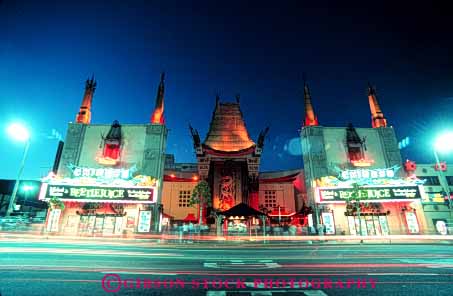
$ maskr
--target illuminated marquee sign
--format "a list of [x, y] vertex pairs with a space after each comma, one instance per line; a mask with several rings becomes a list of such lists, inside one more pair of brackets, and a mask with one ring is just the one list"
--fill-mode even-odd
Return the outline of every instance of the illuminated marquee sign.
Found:
[[131, 178], [131, 170], [127, 169], [98, 168], [80, 167], [78, 166], [70, 165], [69, 167], [72, 171], [74, 177], [79, 178], [84, 178], [82, 177], [91, 178], [95, 178], [116, 179], [124, 179], [126, 180]]
[[121, 202], [144, 203], [154, 203], [154, 191], [155, 189], [151, 187], [140, 187], [122, 188], [94, 186], [80, 186], [66, 185], [44, 184], [43, 183], [41, 191], [40, 199], [49, 199], [52, 197], [57, 197], [64, 201], [64, 200], [83, 201], [108, 202]]
[[[381, 187], [363, 187], [358, 190], [358, 199], [365, 201], [380, 201], [399, 200], [416, 199], [421, 198], [421, 194], [419, 186], [405, 186], [393, 187], [383, 186]], [[318, 188], [319, 196], [319, 202], [333, 202], [353, 200], [354, 194], [353, 188]]]
[[392, 167], [394, 168], [378, 169], [365, 169], [349, 170], [341, 171], [340, 175], [338, 176], [343, 180], [352, 180], [369, 179], [369, 178], [373, 179], [384, 178], [394, 178], [395, 176], [395, 172], [400, 168], [398, 167]]

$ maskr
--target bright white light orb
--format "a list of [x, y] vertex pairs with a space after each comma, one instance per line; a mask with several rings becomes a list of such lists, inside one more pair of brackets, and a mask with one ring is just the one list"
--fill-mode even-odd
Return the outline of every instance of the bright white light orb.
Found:
[[31, 191], [35, 189], [35, 187], [31, 185], [23, 185], [22, 188], [23, 191]]
[[28, 141], [30, 137], [30, 134], [27, 128], [23, 125], [19, 123], [13, 123], [8, 126], [7, 131], [8, 135], [15, 140], [23, 142]]
[[444, 152], [444, 153], [453, 151], [453, 132], [447, 132], [443, 134], [442, 134], [435, 140], [434, 147], [438, 152]]

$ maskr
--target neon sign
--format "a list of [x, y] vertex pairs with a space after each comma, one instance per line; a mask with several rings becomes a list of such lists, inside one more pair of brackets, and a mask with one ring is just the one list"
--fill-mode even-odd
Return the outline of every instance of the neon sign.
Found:
[[399, 200], [410, 199], [416, 199], [421, 198], [421, 194], [420, 190], [418, 186], [404, 186], [398, 187], [382, 186], [376, 187], [363, 187], [357, 190], [357, 198], [355, 198], [355, 192], [353, 188], [319, 188], [319, 198], [320, 202], [349, 201], [355, 199], [372, 201], [370, 200], [379, 201]]
[[81, 167], [73, 165], [67, 166], [72, 170], [73, 176], [77, 178], [94, 178], [117, 179], [122, 179], [127, 180], [131, 178], [131, 169], [121, 169], [101, 168], [97, 168]]
[[395, 172], [400, 168], [398, 167], [391, 167], [393, 168], [379, 169], [365, 169], [349, 170], [341, 171], [339, 177], [344, 180], [352, 180], [369, 179], [390, 178], [394, 178], [395, 176]]
[[154, 188], [150, 187], [140, 187], [124, 188], [92, 186], [54, 185], [44, 183], [40, 195], [40, 199], [43, 200], [49, 199], [56, 196], [62, 200], [74, 200], [81, 201], [94, 200], [99, 202], [106, 201], [104, 202], [119, 201], [136, 201], [142, 203], [154, 203]]

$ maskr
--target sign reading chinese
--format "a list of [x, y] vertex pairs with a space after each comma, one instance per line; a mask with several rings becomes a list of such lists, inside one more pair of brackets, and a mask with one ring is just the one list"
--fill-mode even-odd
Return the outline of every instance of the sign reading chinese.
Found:
[[90, 186], [59, 185], [51, 184], [42, 184], [47, 187], [41, 190], [40, 199], [49, 199], [52, 197], [57, 197], [63, 200], [76, 200], [80, 201], [89, 200], [94, 200], [97, 202], [122, 201], [126, 201], [138, 203], [154, 203], [154, 187], [144, 187], [118, 188], [112, 187]]
[[400, 168], [398, 167], [391, 167], [393, 168], [379, 169], [367, 169], [347, 170], [341, 171], [339, 177], [343, 180], [354, 180], [367, 179], [390, 178], [394, 178], [395, 176], [395, 172]]
[[117, 179], [123, 179], [127, 180], [131, 178], [131, 173], [129, 169], [123, 169], [101, 168], [97, 168], [81, 167], [73, 165], [69, 165], [69, 167], [72, 171], [73, 177], [80, 178], [84, 177], [87, 178], [94, 178]]
[[[401, 186], [397, 187], [377, 186], [375, 187], [362, 187], [357, 191], [358, 199], [366, 201], [386, 201], [393, 200], [416, 199], [421, 198], [421, 194], [419, 186]], [[348, 201], [355, 199], [355, 193], [353, 188], [333, 188], [318, 188], [319, 192], [319, 202]]]

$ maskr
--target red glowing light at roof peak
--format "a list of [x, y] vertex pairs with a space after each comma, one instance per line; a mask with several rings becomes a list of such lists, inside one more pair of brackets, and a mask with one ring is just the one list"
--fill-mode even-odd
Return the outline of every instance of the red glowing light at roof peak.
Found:
[[374, 162], [374, 160], [370, 159], [362, 159], [358, 160], [351, 160], [351, 164], [354, 166], [359, 167], [367, 167], [371, 166]]

